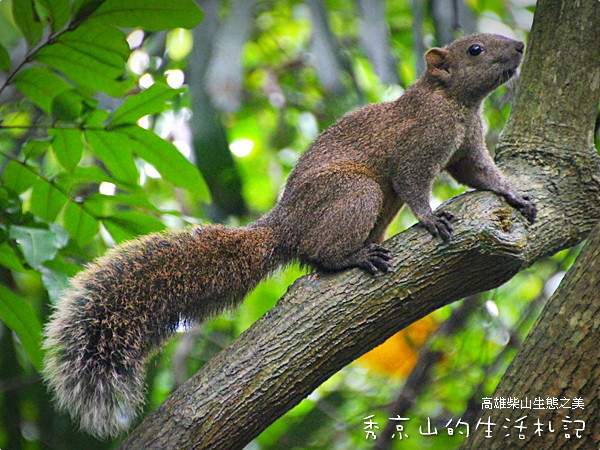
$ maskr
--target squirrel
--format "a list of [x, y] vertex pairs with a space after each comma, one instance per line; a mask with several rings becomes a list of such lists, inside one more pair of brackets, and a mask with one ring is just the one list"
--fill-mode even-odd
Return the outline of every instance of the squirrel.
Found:
[[117, 435], [138, 414], [144, 399], [145, 359], [183, 322], [198, 322], [235, 305], [269, 273], [295, 260], [323, 272], [358, 267], [372, 274], [390, 271], [391, 252], [381, 245], [386, 228], [406, 203], [424, 228], [446, 241], [452, 236], [454, 215], [446, 211], [433, 213], [429, 204], [432, 181], [444, 169], [459, 182], [471, 187], [496, 192], [533, 223], [537, 210], [531, 198], [515, 191], [500, 172], [485, 146], [482, 124], [482, 101], [489, 93], [514, 76], [523, 56], [524, 43], [498, 35], [476, 34], [461, 38], [442, 48], [432, 48], [425, 54], [426, 72], [395, 101], [371, 104], [348, 114], [318, 136], [296, 163], [276, 204], [270, 212], [247, 227], [231, 228], [219, 225], [202, 226], [153, 234], [116, 246], [75, 276], [44, 329], [46, 355], [44, 376], [61, 409], [67, 409], [83, 429], [101, 438]]

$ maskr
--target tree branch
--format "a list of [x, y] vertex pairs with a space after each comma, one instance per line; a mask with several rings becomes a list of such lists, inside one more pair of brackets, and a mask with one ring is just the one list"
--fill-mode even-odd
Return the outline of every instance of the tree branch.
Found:
[[[539, 2], [528, 56], [525, 62], [521, 87], [510, 122], [500, 145], [499, 163], [515, 184], [534, 198], [540, 211], [537, 222], [532, 225], [496, 195], [484, 192], [468, 192], [441, 205], [458, 217], [453, 238], [447, 244], [431, 237], [422, 228], [414, 227], [390, 239], [386, 244], [393, 252], [393, 269], [390, 274], [374, 278], [354, 269], [336, 275], [312, 274], [297, 280], [278, 304], [164, 402], [123, 442], [123, 448], [241, 448], [279, 417], [298, 403], [334, 373], [396, 332], [440, 307], [469, 295], [496, 287], [539, 259], [582, 241], [600, 219], [600, 162], [590, 138], [600, 96], [600, 43], [596, 33], [600, 26], [600, 1], [545, 0]], [[548, 24], [542, 20], [549, 11], [556, 15]], [[554, 22], [562, 34], [559, 40], [551, 29]]]
[[[418, 396], [423, 392], [431, 381], [433, 368], [443, 358], [444, 352], [433, 348], [431, 344], [437, 336], [450, 336], [463, 328], [465, 324], [481, 302], [479, 296], [471, 296], [466, 298], [460, 306], [454, 310], [448, 319], [444, 321], [428, 340], [429, 345], [423, 347], [414, 366], [397, 397], [388, 408], [388, 417], [405, 417], [417, 400]], [[385, 428], [374, 444], [374, 448], [378, 450], [386, 450], [392, 448], [393, 440], [392, 436], [396, 428], [396, 423], [388, 419]]]
[[[584, 407], [570, 410], [563, 407], [552, 409], [515, 409], [483, 410], [482, 415], [498, 425], [513, 426], [519, 417], [529, 416], [524, 440], [511, 435], [512, 442], [518, 440], [521, 448], [552, 449], [582, 449], [597, 448], [600, 441], [600, 406], [597, 381], [600, 377], [598, 318], [600, 317], [600, 304], [597, 300], [600, 289], [600, 223], [595, 229], [585, 247], [559, 287], [547, 303], [534, 328], [517, 354], [495, 392], [494, 397], [513, 397], [532, 400], [537, 397], [543, 398], [545, 403], [547, 397], [574, 399], [583, 399]], [[492, 433], [492, 438], [486, 438], [484, 432], [471, 434], [462, 447], [466, 449], [493, 448], [506, 448], [509, 441], [505, 436], [505, 431]], [[544, 425], [539, 435], [535, 433], [534, 420]], [[583, 420], [586, 428], [577, 435], [574, 430], [582, 426], [577, 420]]]

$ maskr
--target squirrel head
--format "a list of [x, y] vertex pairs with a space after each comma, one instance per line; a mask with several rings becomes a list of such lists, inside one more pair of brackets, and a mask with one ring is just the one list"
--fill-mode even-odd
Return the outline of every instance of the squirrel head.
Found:
[[441, 85], [453, 96], [466, 101], [480, 101], [496, 88], [514, 76], [522, 58], [525, 46], [523, 42], [510, 39], [503, 36], [492, 34], [474, 34], [457, 40], [442, 48], [433, 48], [428, 51], [425, 56], [427, 67], [425, 76], [435, 81]]

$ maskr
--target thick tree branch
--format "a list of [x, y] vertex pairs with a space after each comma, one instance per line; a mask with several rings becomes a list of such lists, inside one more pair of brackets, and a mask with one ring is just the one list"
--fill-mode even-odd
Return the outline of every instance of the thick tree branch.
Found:
[[[500, 426], [508, 424], [512, 427], [518, 418], [528, 415], [527, 428], [523, 439], [513, 436], [506, 438], [506, 431], [492, 433], [492, 438], [486, 438], [483, 432], [472, 434], [462, 448], [471, 449], [487, 448], [491, 449], [504, 448], [516, 442], [522, 448], [551, 449], [586, 449], [597, 448], [600, 443], [600, 403], [598, 399], [598, 381], [600, 372], [598, 320], [600, 316], [600, 303], [597, 298], [600, 291], [600, 228], [599, 224], [566, 277], [546, 305], [536, 324], [502, 379], [493, 397], [514, 397], [531, 400], [540, 396], [545, 402], [548, 397], [572, 399], [579, 398], [585, 403], [583, 409], [507, 409], [483, 410], [481, 415], [487, 420]], [[536, 434], [534, 424], [537, 420], [543, 425], [542, 430]], [[585, 430], [575, 433], [582, 425], [578, 420], [585, 421]], [[569, 408], [576, 404], [569, 401]]]
[[[437, 336], [449, 336], [457, 332], [464, 327], [470, 317], [481, 303], [480, 298], [475, 295], [466, 298], [460, 306], [454, 310], [448, 319], [444, 321], [438, 329], [428, 340], [429, 345], [421, 349], [417, 360], [397, 397], [388, 408], [388, 417], [405, 417], [414, 405], [420, 394], [424, 391], [431, 381], [433, 368], [444, 357], [444, 352], [433, 348], [431, 344]], [[386, 426], [374, 445], [374, 449], [385, 450], [392, 448], [393, 442], [392, 436], [395, 432], [397, 423], [388, 419]]]
[[[388, 275], [373, 278], [355, 269], [336, 275], [313, 274], [297, 280], [278, 304], [171, 396], [124, 441], [123, 448], [241, 448], [284, 413], [298, 403], [331, 375], [402, 328], [440, 307], [469, 295], [497, 287], [542, 257], [582, 241], [600, 219], [600, 163], [590, 138], [600, 95], [600, 42], [596, 37], [600, 24], [600, 1], [545, 0], [539, 2], [529, 55], [525, 63], [521, 88], [511, 120], [500, 145], [499, 164], [521, 189], [534, 197], [540, 211], [537, 222], [533, 226], [493, 193], [470, 192], [453, 199], [441, 206], [458, 216], [453, 239], [447, 244], [429, 236], [425, 230], [415, 227], [390, 239], [387, 244], [393, 251], [393, 271]], [[556, 15], [548, 24], [538, 17], [549, 10]], [[551, 48], [555, 43], [560, 53]]]

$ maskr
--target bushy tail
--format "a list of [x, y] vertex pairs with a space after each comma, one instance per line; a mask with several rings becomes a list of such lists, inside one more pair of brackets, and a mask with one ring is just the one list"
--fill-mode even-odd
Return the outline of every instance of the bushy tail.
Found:
[[286, 261], [279, 253], [276, 233], [269, 227], [226, 228], [219, 225], [165, 233], [158, 233], [114, 247], [72, 279], [70, 288], [58, 303], [45, 330], [45, 346], [48, 350], [45, 365], [45, 377], [61, 409], [67, 410], [83, 429], [100, 438], [114, 436], [127, 427], [140, 410], [144, 399], [145, 358], [155, 348], [183, 322], [199, 321], [236, 303], [266, 275]]

